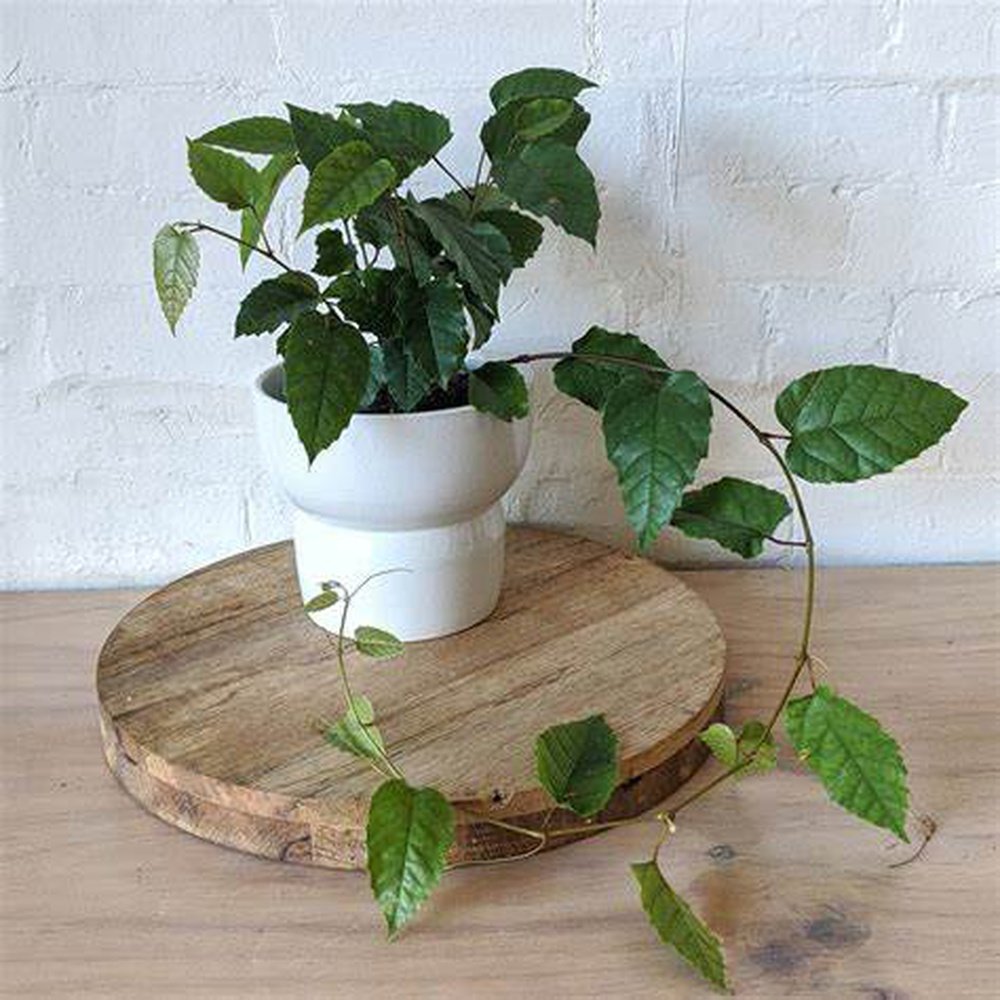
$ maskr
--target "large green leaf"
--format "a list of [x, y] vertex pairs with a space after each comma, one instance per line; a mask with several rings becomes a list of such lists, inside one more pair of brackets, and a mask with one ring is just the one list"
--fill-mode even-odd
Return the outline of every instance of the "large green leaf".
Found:
[[155, 286], [162, 310], [172, 332], [189, 300], [197, 282], [200, 259], [199, 247], [194, 236], [171, 225], [166, 225], [159, 230], [153, 242], [153, 265]]
[[687, 903], [664, 879], [655, 860], [632, 864], [631, 869], [639, 888], [642, 906], [651, 924], [663, 943], [671, 947], [709, 982], [721, 989], [728, 989], [724, 956], [719, 938], [696, 916]]
[[431, 390], [434, 384], [416, 357], [411, 344], [401, 336], [395, 336], [383, 341], [381, 345], [385, 383], [394, 401], [403, 412], [409, 412], [415, 409]]
[[577, 102], [556, 98], [521, 99], [508, 104], [491, 116], [481, 128], [480, 139], [493, 164], [524, 149], [526, 143], [548, 137], [569, 146], [575, 146], [589, 123], [589, 116]]
[[837, 696], [828, 686], [820, 686], [813, 694], [789, 702], [785, 710], [785, 724], [789, 738], [802, 759], [819, 777], [832, 800], [859, 817], [893, 832], [906, 842], [905, 823], [908, 805], [907, 772], [896, 741], [882, 729], [878, 721], [847, 700]]
[[439, 279], [421, 288], [415, 281], [400, 286], [403, 295], [400, 305], [405, 310], [400, 314], [402, 333], [408, 340], [417, 359], [429, 377], [443, 387], [461, 366], [467, 351], [469, 339], [462, 296], [454, 281]]
[[546, 97], [553, 98], [573, 99], [584, 89], [595, 87], [596, 84], [569, 71], [551, 68], [528, 68], [503, 77], [494, 84], [490, 91], [490, 98], [495, 108], [499, 109], [510, 103], [521, 99]]
[[301, 162], [311, 171], [331, 152], [338, 147], [352, 141], [363, 139], [363, 134], [358, 127], [345, 117], [336, 117], [328, 113], [318, 112], [288, 104], [289, 120]]
[[212, 199], [235, 211], [253, 204], [261, 189], [260, 174], [245, 160], [188, 138], [188, 166], [196, 184]]
[[600, 211], [593, 175], [574, 149], [553, 139], [545, 139], [528, 145], [517, 156], [494, 163], [494, 171], [498, 185], [524, 209], [549, 218], [567, 232], [595, 245]]
[[439, 881], [443, 872], [446, 854], [454, 839], [454, 817], [452, 808], [446, 799], [434, 788], [413, 788], [401, 780], [390, 780], [379, 786], [371, 800], [367, 824], [367, 862], [372, 890], [385, 919], [390, 937], [394, 936], [415, 913]]
[[501, 283], [510, 275], [513, 265], [509, 244], [503, 234], [496, 226], [484, 221], [470, 221], [444, 199], [430, 199], [420, 202], [408, 201], [408, 211], [424, 222], [447, 256], [455, 265], [461, 277], [489, 308], [496, 310]]
[[783, 494], [754, 483], [731, 477], [724, 477], [719, 480], [686, 494], [673, 514], [672, 523], [688, 536], [701, 539], [710, 539], [745, 558], [755, 557], [762, 552], [764, 541], [774, 533], [778, 526], [791, 512], [790, 505]]
[[288, 332], [284, 350], [287, 401], [293, 422], [311, 463], [317, 455], [337, 439], [358, 407], [367, 384], [370, 362], [369, 349], [363, 337], [355, 328], [315, 312], [300, 315]]
[[469, 402], [478, 410], [489, 413], [507, 422], [527, 415], [529, 406], [527, 386], [519, 371], [511, 364], [504, 362], [488, 362], [469, 372]]
[[304, 196], [301, 233], [317, 224], [350, 217], [360, 209], [372, 204], [378, 197], [393, 186], [396, 180], [396, 173], [391, 163], [386, 158], [379, 158], [371, 146], [363, 141], [352, 141], [334, 149], [312, 171]]
[[477, 217], [496, 227], [508, 241], [513, 267], [522, 267], [536, 252], [542, 240], [543, 228], [536, 220], [525, 214], [504, 208], [477, 212]]
[[529, 141], [538, 140], [556, 131], [568, 121], [573, 112], [573, 101], [558, 98], [537, 98], [526, 102], [518, 111], [516, 121], [516, 131], [519, 138]]
[[389, 159], [393, 164], [400, 180], [428, 162], [451, 138], [451, 129], [447, 117], [416, 104], [394, 101], [387, 105], [364, 103], [343, 105], [344, 110], [361, 122], [367, 139], [381, 155]]
[[383, 739], [375, 723], [375, 713], [370, 701], [362, 695], [355, 695], [353, 699], [354, 712], [348, 710], [342, 717], [327, 728], [324, 735], [327, 742], [339, 749], [360, 758], [376, 762], [381, 761], [385, 751]]
[[317, 258], [313, 268], [314, 273], [326, 276], [334, 276], [352, 268], [356, 266], [356, 252], [345, 240], [344, 235], [340, 230], [332, 229], [326, 229], [317, 234], [316, 241]]
[[686, 486], [692, 482], [701, 459], [707, 454], [711, 423], [711, 403], [706, 387], [693, 372], [673, 372], [656, 379], [637, 374], [624, 380], [609, 394], [604, 407], [603, 426], [607, 455], [616, 469], [628, 519], [637, 534], [640, 549], [647, 549], [670, 520]]
[[315, 308], [320, 300], [319, 288], [311, 276], [301, 272], [287, 272], [276, 278], [263, 281], [250, 291], [241, 304], [236, 320], [235, 336], [257, 335], [273, 331], [285, 323], [292, 321], [299, 315]]
[[273, 156], [259, 173], [259, 184], [254, 203], [241, 211], [241, 238], [243, 242], [239, 247], [241, 264], [245, 267], [252, 252], [251, 247], [258, 247], [265, 222], [277, 192], [283, 180], [298, 161], [297, 156], [293, 153], [285, 153]]
[[602, 409], [611, 391], [624, 379], [634, 375], [641, 370], [629, 362], [638, 362], [660, 368], [666, 374], [667, 366], [655, 351], [634, 335], [617, 333], [594, 326], [572, 344], [573, 355], [597, 355], [614, 358], [622, 358], [624, 363], [566, 358], [556, 364], [553, 371], [556, 386], [561, 391], [577, 399], [593, 409]]
[[593, 816], [605, 806], [613, 793], [618, 779], [618, 739], [601, 714], [581, 720], [554, 726], [544, 731], [537, 739], [535, 745], [536, 774], [540, 782], [558, 804], [565, 806], [582, 816]]
[[387, 659], [396, 657], [403, 654], [404, 645], [396, 636], [385, 630], [371, 626], [359, 626], [354, 632], [354, 639], [357, 649], [363, 654], [376, 659]]
[[913, 374], [869, 365], [847, 365], [811, 372], [787, 386], [776, 401], [775, 410], [780, 423], [793, 435], [785, 454], [791, 469], [799, 476], [813, 482], [850, 482], [883, 473], [914, 457], [938, 441], [950, 429], [967, 404], [949, 389]]
[[275, 117], [261, 116], [236, 120], [213, 129], [198, 138], [197, 142], [244, 152], [269, 155], [296, 152], [296, 143], [289, 121]]

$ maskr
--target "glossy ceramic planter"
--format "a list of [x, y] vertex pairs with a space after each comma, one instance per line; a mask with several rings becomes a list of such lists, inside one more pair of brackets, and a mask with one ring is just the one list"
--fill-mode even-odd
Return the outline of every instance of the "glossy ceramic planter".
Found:
[[[489, 615], [497, 603], [503, 574], [504, 516], [499, 502], [524, 466], [530, 441], [530, 417], [507, 424], [467, 406], [415, 414], [357, 414], [339, 439], [309, 466], [283, 399], [281, 366], [274, 366], [256, 380], [254, 393], [258, 433], [267, 467], [295, 507], [293, 533], [298, 580], [304, 601], [320, 592], [322, 581], [337, 580], [352, 588], [375, 572], [402, 570], [373, 579], [352, 603], [348, 629], [364, 623], [388, 629], [405, 641], [432, 638], [468, 628]], [[340, 610], [335, 607], [314, 615], [314, 621], [333, 632], [339, 627]]]

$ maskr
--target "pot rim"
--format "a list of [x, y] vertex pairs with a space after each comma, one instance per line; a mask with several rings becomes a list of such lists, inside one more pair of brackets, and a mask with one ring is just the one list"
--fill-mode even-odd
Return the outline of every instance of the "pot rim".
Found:
[[[413, 421], [422, 419], [446, 416], [454, 416], [469, 413], [477, 414], [481, 413], [472, 404], [461, 404], [463, 405], [439, 409], [405, 413], [371, 413], [355, 412], [350, 419], [352, 423], [359, 420], [365, 421], [371, 419], [381, 420], [390, 419]], [[283, 369], [283, 363], [279, 362], [270, 366], [253, 379], [253, 389], [266, 403], [280, 406], [284, 409], [286, 405], [284, 400], [278, 399], [266, 390], [264, 383], [276, 372]]]

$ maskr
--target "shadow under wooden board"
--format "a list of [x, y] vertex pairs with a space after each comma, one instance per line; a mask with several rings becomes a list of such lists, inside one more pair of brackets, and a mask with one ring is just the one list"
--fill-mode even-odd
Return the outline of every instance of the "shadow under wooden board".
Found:
[[[598, 819], [620, 818], [648, 810], [687, 780], [708, 754], [695, 734], [721, 713], [725, 644], [713, 615], [699, 597], [673, 575], [650, 562], [568, 534], [512, 527], [507, 535], [507, 565], [501, 602], [491, 618], [458, 635], [407, 645], [404, 657], [380, 662], [349, 653], [348, 666], [355, 691], [372, 699], [383, 738], [411, 785], [434, 785], [458, 807], [457, 831], [449, 862], [496, 858], [525, 851], [534, 841], [474, 819], [476, 813], [530, 826], [540, 824], [551, 804], [534, 777], [535, 736], [551, 725], [603, 713], [620, 738], [621, 785]], [[159, 818], [208, 840], [267, 858], [338, 868], [363, 868], [367, 804], [379, 778], [366, 763], [329, 746], [320, 734], [319, 719], [339, 717], [344, 705], [329, 637], [301, 611], [290, 542], [246, 552], [195, 572], [157, 591], [124, 616], [106, 642], [98, 660], [97, 683], [105, 755], [112, 771], [127, 791]], [[580, 825], [580, 819], [560, 809], [551, 817], [550, 828]]]

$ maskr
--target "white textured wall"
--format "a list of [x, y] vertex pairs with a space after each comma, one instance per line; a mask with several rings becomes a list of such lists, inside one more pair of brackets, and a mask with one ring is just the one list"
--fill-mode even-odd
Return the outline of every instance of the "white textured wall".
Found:
[[[231, 342], [232, 316], [242, 293], [262, 272], [241, 276], [233, 252], [204, 242], [203, 283], [175, 341], [165, 331], [150, 283], [150, 236], [166, 219], [226, 216], [200, 196], [186, 176], [183, 137], [239, 115], [278, 112], [284, 99], [316, 107], [339, 100], [410, 98], [447, 112], [458, 134], [446, 158], [469, 174], [488, 86], [498, 75], [531, 64], [565, 65], [601, 82], [587, 99], [595, 120], [583, 150], [599, 180], [604, 211], [597, 254], [553, 232], [543, 253], [507, 290], [497, 348], [512, 352], [567, 344], [594, 321], [645, 336], [676, 365], [690, 365], [765, 419], [774, 394], [791, 376], [822, 364], [866, 360], [924, 371], [972, 397], [973, 405], [945, 445], [893, 475], [854, 486], [807, 489], [826, 559], [836, 561], [964, 560], [997, 557], [998, 315], [997, 239], [998, 9], [994, 2], [752, 2], [630, 3], [608, 0], [554, 2], [64, 3], [2, 3], [2, 258], [0, 272], [5, 577], [13, 587], [159, 581], [227, 553], [285, 535], [285, 511], [257, 461], [246, 383], [270, 358], [270, 344]], [[543, 378], [535, 389], [538, 424], [533, 459], [510, 504], [516, 518], [570, 525], [598, 537], [624, 539], [621, 513], [593, 419], [584, 409], [553, 395]], [[759, 451], [722, 414], [706, 475], [729, 472], [775, 481]], [[660, 554], [687, 562], [717, 557], [708, 546], [671, 539]], [[294, 232], [294, 212], [283, 215], [283, 242]]]

